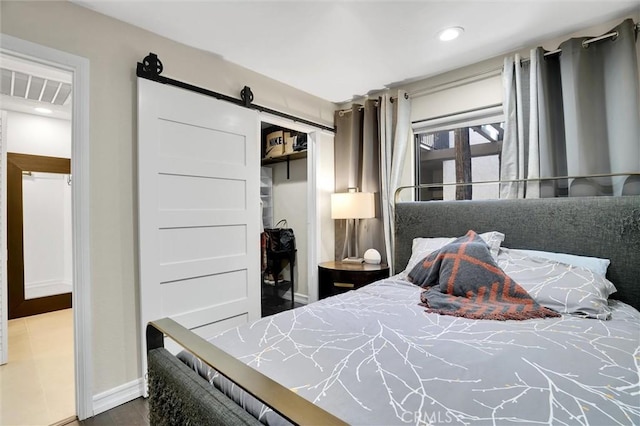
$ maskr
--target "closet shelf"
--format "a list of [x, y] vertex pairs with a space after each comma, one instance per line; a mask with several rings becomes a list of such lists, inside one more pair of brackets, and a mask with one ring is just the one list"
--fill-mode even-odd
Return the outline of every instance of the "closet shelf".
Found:
[[262, 165], [266, 165], [271, 164], [283, 162], [305, 158], [307, 157], [307, 150], [305, 150], [271, 158], [262, 158]]
[[287, 166], [287, 179], [291, 178], [290, 177], [290, 167], [289, 165], [291, 160], [303, 159], [307, 157], [307, 150], [305, 150], [271, 158], [262, 158], [262, 166], [282, 162], [286, 162]]

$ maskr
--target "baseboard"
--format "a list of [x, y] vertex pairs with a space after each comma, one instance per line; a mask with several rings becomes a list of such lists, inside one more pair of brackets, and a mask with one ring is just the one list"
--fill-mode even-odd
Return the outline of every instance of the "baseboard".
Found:
[[144, 386], [144, 380], [140, 378], [93, 396], [93, 414], [94, 416], [142, 396], [143, 396]]
[[72, 292], [73, 288], [72, 284], [64, 281], [56, 280], [46, 280], [35, 282], [25, 283], [25, 299], [29, 299], [43, 297], [47, 296]]
[[294, 293], [294, 301], [298, 303], [304, 304], [304, 305], [308, 304], [308, 295], [298, 293]]
[[[299, 293], [294, 293], [294, 301], [298, 303], [306, 305], [307, 303], [308, 305], [308, 295], [303, 294]], [[291, 300], [291, 291], [289, 290], [280, 297], [284, 300]]]

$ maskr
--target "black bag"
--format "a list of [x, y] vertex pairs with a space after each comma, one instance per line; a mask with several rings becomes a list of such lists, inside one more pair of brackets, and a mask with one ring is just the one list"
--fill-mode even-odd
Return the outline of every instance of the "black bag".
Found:
[[[267, 237], [267, 250], [273, 252], [286, 252], [295, 251], [296, 247], [293, 229], [287, 227], [287, 222], [285, 218], [277, 223], [275, 228], [265, 228], [264, 231]], [[284, 227], [279, 227], [281, 223]]]

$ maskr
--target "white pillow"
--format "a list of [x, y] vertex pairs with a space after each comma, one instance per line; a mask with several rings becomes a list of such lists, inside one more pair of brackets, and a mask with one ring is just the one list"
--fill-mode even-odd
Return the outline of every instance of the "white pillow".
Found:
[[607, 269], [610, 263], [609, 259], [575, 255], [560, 253], [541, 251], [532, 250], [510, 249], [511, 253], [525, 255], [542, 258], [559, 262], [578, 267], [583, 267], [603, 277], [606, 276]]
[[608, 297], [617, 290], [615, 286], [603, 276], [583, 267], [570, 265], [566, 263], [540, 257], [526, 255], [521, 251], [502, 248], [500, 251], [498, 264], [508, 276], [520, 285], [541, 305], [561, 313], [606, 320], [610, 318], [611, 311], [608, 305]]
[[[404, 279], [414, 267], [417, 264], [432, 252], [438, 250], [456, 239], [458, 237], [438, 237], [434, 238], [413, 238], [412, 253], [405, 270], [400, 273], [400, 278]], [[505, 235], [496, 231], [491, 231], [478, 235], [488, 244], [493, 259], [497, 262], [501, 242], [505, 239]]]

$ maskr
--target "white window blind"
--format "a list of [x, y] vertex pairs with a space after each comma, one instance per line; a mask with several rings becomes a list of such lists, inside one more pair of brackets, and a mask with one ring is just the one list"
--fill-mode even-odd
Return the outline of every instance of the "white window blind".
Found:
[[412, 123], [412, 127], [414, 134], [430, 133], [447, 130], [452, 130], [458, 128], [475, 126], [489, 123], [504, 122], [504, 114], [502, 104], [497, 104], [482, 108], [465, 111], [459, 113], [417, 121]]

